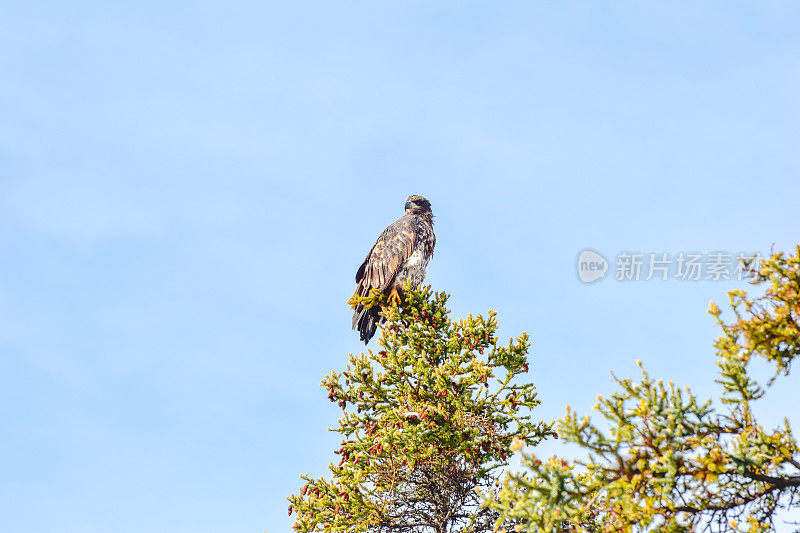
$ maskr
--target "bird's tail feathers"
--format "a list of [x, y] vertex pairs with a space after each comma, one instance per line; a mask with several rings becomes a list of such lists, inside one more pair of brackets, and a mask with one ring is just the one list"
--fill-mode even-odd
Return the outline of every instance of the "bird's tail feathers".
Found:
[[378, 325], [386, 319], [380, 313], [381, 307], [377, 305], [368, 308], [364, 308], [360, 306], [356, 307], [353, 317], [352, 324], [352, 329], [357, 329], [360, 334], [360, 338], [366, 345], [376, 332]]

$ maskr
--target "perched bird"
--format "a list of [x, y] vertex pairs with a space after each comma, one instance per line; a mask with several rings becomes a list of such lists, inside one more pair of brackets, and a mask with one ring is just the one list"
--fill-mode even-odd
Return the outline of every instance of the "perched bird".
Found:
[[[436, 241], [433, 229], [433, 216], [430, 203], [425, 197], [413, 195], [407, 198], [405, 205], [405, 215], [392, 224], [383, 231], [359, 268], [355, 277], [357, 285], [356, 294], [363, 297], [370, 294], [371, 289], [377, 289], [388, 296], [393, 305], [401, 302], [401, 289], [404, 282], [408, 280], [415, 285], [421, 284], [425, 277], [425, 269], [433, 253]], [[386, 319], [380, 314], [382, 308], [378, 305], [368, 308], [356, 305], [351, 327], [359, 331], [361, 339], [366, 345], [374, 335], [378, 325]]]

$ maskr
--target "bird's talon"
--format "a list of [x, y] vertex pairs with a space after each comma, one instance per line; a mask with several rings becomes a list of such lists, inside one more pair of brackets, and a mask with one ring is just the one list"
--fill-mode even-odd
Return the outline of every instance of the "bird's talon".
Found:
[[389, 301], [390, 305], [397, 307], [401, 304], [401, 300], [400, 296], [397, 290], [393, 288], [389, 296]]

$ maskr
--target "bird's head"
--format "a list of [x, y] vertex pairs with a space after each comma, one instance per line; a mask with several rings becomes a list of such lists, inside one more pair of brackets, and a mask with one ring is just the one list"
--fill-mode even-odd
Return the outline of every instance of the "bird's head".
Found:
[[418, 195], [411, 195], [406, 199], [405, 208], [406, 214], [432, 214], [430, 202], [422, 196]]

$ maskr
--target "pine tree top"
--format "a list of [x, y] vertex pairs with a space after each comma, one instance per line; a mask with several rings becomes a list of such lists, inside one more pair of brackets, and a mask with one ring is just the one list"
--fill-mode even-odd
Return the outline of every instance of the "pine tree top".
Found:
[[[343, 410], [335, 431], [342, 435], [338, 465], [330, 464], [330, 479], [301, 476], [306, 482], [298, 495], [290, 496], [290, 512], [297, 512], [295, 530], [366, 531], [445, 531], [477, 531], [491, 529], [497, 514], [483, 506], [475, 489], [486, 488], [495, 480], [495, 473], [507, 464], [513, 442], [534, 445], [550, 434], [550, 425], [530, 420], [530, 410], [539, 404], [534, 386], [521, 378], [529, 369], [527, 355], [531, 344], [526, 332], [502, 346], [496, 336], [498, 320], [494, 311], [453, 321], [446, 306], [448, 295], [431, 289], [406, 287], [402, 306], [387, 306], [378, 349], [350, 355], [345, 371], [329, 373], [321, 382], [331, 400]], [[384, 304], [379, 293], [365, 298], [351, 300], [351, 304]]]

